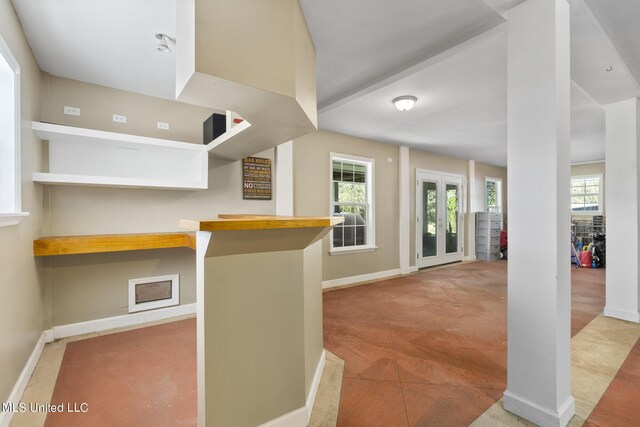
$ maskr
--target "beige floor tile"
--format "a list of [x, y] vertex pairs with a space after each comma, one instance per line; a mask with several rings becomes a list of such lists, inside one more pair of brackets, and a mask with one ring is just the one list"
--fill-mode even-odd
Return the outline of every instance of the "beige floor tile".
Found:
[[336, 427], [337, 421], [344, 368], [344, 361], [325, 349], [326, 355], [326, 363], [316, 397], [310, 420], [309, 427]]
[[470, 425], [470, 427], [513, 427], [518, 426], [535, 427], [535, 424], [532, 423], [515, 415], [510, 413], [503, 408], [503, 400], [501, 399], [491, 407]]
[[[66, 346], [66, 342], [54, 342], [46, 345], [24, 393], [21, 402], [28, 404], [33, 403], [42, 404], [50, 402], [54, 389], [60, 368]], [[11, 423], [11, 427], [39, 427], [44, 425], [47, 414], [38, 412], [33, 413], [28, 411], [21, 413], [16, 413], [13, 418]]]
[[[600, 315], [572, 338], [572, 394], [576, 402], [576, 414], [569, 423], [570, 427], [581, 427], [604, 393], [633, 347], [640, 337], [640, 325], [606, 317]], [[504, 410], [501, 400], [490, 408], [470, 425], [474, 427], [529, 426], [535, 425]]]

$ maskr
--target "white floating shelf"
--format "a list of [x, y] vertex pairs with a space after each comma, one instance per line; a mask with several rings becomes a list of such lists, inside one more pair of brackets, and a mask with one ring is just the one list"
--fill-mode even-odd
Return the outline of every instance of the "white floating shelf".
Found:
[[49, 141], [49, 173], [33, 173], [33, 180], [44, 184], [57, 185], [79, 185], [90, 186], [198, 190], [208, 188], [208, 162], [207, 147], [203, 145], [94, 130], [37, 122], [33, 122], [32, 126], [34, 131], [41, 139]]
[[43, 184], [54, 185], [70, 185], [79, 186], [102, 187], [137, 188], [151, 188], [173, 190], [191, 190], [206, 189], [208, 186], [195, 182], [176, 181], [168, 180], [121, 178], [122, 177], [99, 176], [77, 175], [54, 173], [33, 173], [33, 181]]
[[90, 129], [73, 127], [41, 122], [32, 122], [32, 128], [35, 134], [44, 140], [53, 141], [58, 141], [72, 143], [85, 143], [92, 142], [104, 144], [116, 144], [123, 147], [136, 148], [148, 147], [152, 148], [161, 147], [183, 150], [200, 151], [206, 148], [202, 145], [170, 140], [131, 135]]
[[234, 144], [238, 144], [237, 138], [233, 138], [240, 134], [247, 129], [251, 127], [251, 124], [245, 120], [240, 123], [235, 125], [229, 130], [224, 133], [206, 145], [206, 148], [209, 154], [213, 157], [218, 157], [217, 152], [228, 145]]

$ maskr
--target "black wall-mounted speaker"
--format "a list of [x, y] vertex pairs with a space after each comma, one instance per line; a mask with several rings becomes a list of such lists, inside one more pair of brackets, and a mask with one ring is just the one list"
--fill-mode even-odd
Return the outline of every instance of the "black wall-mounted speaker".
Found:
[[226, 132], [226, 115], [218, 114], [214, 114], [204, 121], [203, 126], [203, 144], [207, 144]]

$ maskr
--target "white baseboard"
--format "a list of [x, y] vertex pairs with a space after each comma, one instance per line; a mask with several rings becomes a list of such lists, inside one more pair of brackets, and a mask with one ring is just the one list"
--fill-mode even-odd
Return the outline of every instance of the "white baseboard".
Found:
[[399, 268], [390, 270], [366, 274], [330, 280], [322, 281], [322, 289], [330, 289], [330, 288], [348, 285], [375, 280], [382, 279], [389, 277], [397, 276], [401, 274], [401, 270]]
[[409, 266], [411, 267], [401, 269], [400, 272], [400, 274], [404, 275], [419, 271], [417, 266]]
[[557, 412], [545, 408], [533, 402], [512, 393], [507, 390], [504, 394], [503, 401], [504, 409], [527, 420], [532, 422], [541, 427], [565, 427], [569, 422], [575, 413], [575, 399], [570, 395], [565, 402], [560, 407]]
[[304, 406], [265, 423], [262, 424], [258, 427], [306, 427], [308, 425], [315, 400], [326, 361], [326, 352], [323, 350], [315, 372], [309, 393]]
[[619, 319], [636, 323], [640, 323], [640, 312], [636, 311], [632, 311], [620, 309], [617, 309], [609, 307], [604, 307], [604, 314], [605, 316]]
[[97, 332], [105, 331], [118, 328], [138, 325], [196, 313], [196, 303], [164, 308], [99, 319], [53, 327], [52, 332], [53, 339], [57, 339]]
[[468, 256], [464, 256], [463, 258], [463, 261], [473, 261], [477, 260], [477, 259], [476, 255], [472, 255]]
[[308, 411], [305, 405], [302, 407], [281, 416], [266, 423], [260, 425], [259, 427], [306, 427], [308, 424]]
[[[51, 342], [57, 339], [137, 325], [196, 313], [196, 303], [172, 307], [82, 322], [54, 327], [43, 332], [37, 342], [6, 403], [14, 403], [16, 408], [20, 401], [44, 348], [45, 343]], [[315, 372], [305, 406], [301, 407], [278, 418], [261, 425], [260, 427], [302, 427], [307, 426], [309, 421], [326, 362], [326, 354], [323, 350]], [[14, 412], [0, 412], [0, 427], [8, 427], [13, 417]]]
[[[137, 325], [196, 313], [196, 304], [187, 304], [179, 306], [100, 319], [60, 326], [56, 326], [51, 329], [43, 331], [15, 385], [6, 402], [13, 403], [17, 406], [21, 399], [33, 372], [39, 360], [46, 343], [52, 342], [56, 339], [109, 330], [117, 328]], [[8, 427], [13, 417], [13, 412], [0, 412], [0, 427]]]
[[[13, 405], [16, 410], [36, 366], [43, 351], [47, 336], [47, 330], [41, 334], [41, 335], [36, 344], [21, 373], [16, 382], [6, 402]], [[0, 409], [0, 427], [9, 427], [12, 419], [15, 412], [2, 412]]]
[[312, 381], [310, 390], [306, 400], [306, 407], [308, 414], [307, 420], [307, 424], [309, 422], [315, 401], [326, 362], [326, 353], [324, 349], [323, 350], [315, 372], [314, 377]]

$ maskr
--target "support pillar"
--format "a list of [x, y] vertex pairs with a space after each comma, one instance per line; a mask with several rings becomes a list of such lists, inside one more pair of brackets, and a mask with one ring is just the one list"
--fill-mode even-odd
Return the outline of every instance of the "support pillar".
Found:
[[181, 220], [181, 226], [196, 232], [198, 427], [221, 426], [246, 427], [265, 426], [281, 426], [302, 427], [308, 425], [325, 363], [322, 324], [322, 239], [342, 218], [303, 217], [252, 215], [222, 215], [217, 219], [205, 221]]
[[509, 231], [508, 314], [508, 387], [504, 395], [505, 409], [541, 426], [566, 426], [575, 412], [575, 402], [571, 395], [570, 348], [571, 285], [570, 280], [570, 41], [570, 10], [567, 0], [528, 0], [508, 11], [508, 199], [510, 218]]
[[410, 155], [408, 147], [400, 146], [398, 156], [399, 191], [399, 265], [401, 274], [407, 274], [415, 270], [410, 265], [411, 260], [410, 251], [411, 240], [410, 225], [411, 221], [410, 214], [410, 190], [412, 187], [412, 182], [410, 170]]
[[640, 294], [639, 253], [640, 240], [638, 232], [639, 214], [638, 204], [639, 198], [638, 172], [640, 135], [639, 131], [640, 117], [640, 101], [636, 98], [609, 105], [606, 108], [606, 209], [607, 253], [606, 286], [606, 304], [604, 315], [634, 322], [640, 322]]
[[475, 212], [479, 212], [477, 200], [477, 192], [475, 174], [475, 160], [469, 160], [467, 169], [468, 179], [468, 193], [467, 226], [467, 242], [466, 246], [468, 259], [472, 260], [476, 260], [476, 226], [475, 221], [476, 219]]
[[289, 141], [275, 147], [275, 166], [276, 170], [275, 183], [276, 215], [285, 216], [294, 216], [294, 208], [293, 198], [294, 191], [293, 176], [293, 141]]

